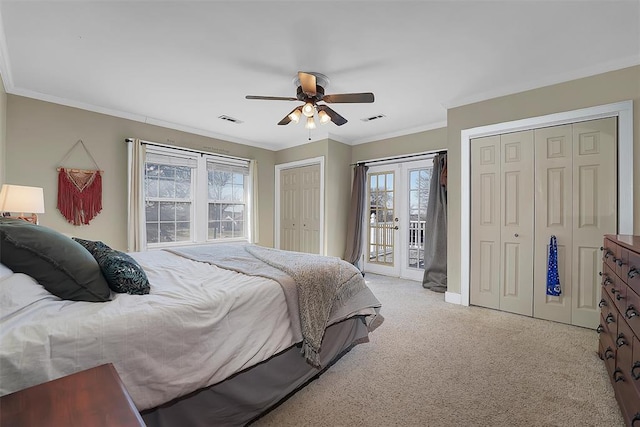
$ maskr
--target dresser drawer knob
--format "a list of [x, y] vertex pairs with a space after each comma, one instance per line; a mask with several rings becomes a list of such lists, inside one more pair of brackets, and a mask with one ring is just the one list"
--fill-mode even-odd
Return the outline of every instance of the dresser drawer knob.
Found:
[[619, 348], [623, 346], [628, 344], [627, 340], [626, 339], [623, 334], [618, 334], [618, 336], [616, 340], [616, 346]]
[[603, 281], [603, 286], [605, 286], [605, 287], [612, 284], [614, 282], [608, 277], [607, 276], [604, 282]]
[[637, 422], [639, 423], [637, 425], [640, 426], [640, 412], [639, 412], [637, 413], [636, 413], [631, 421], [631, 426], [634, 427], [636, 426], [636, 421]]
[[609, 347], [608, 346], [604, 353], [605, 360], [606, 359], [613, 359], [615, 356], [614, 351]]
[[629, 279], [631, 279], [640, 274], [640, 270], [639, 270], [636, 268], [631, 268], [627, 274]]
[[631, 374], [635, 381], [636, 380], [640, 380], [640, 362], [638, 361], [636, 361], [631, 369]]
[[596, 332], [599, 334], [603, 332], [604, 330], [604, 328], [601, 324], [596, 328]]
[[606, 316], [606, 320], [607, 324], [615, 323], [615, 318], [613, 314], [611, 313], [610, 313]]
[[627, 309], [625, 313], [625, 315], [627, 319], [631, 319], [639, 315], [638, 314], [638, 313], [632, 304]]
[[599, 309], [600, 308], [607, 306], [607, 303], [605, 299], [601, 299], [598, 305]]
[[624, 380], [624, 376], [622, 372], [619, 368], [616, 368], [614, 372], [613, 373], [613, 378], [615, 382], [625, 381]]
[[[605, 260], [609, 258], [609, 256], [611, 256], [614, 254], [611, 251], [607, 250], [606, 251], [604, 255], [604, 258]], [[615, 258], [614, 259], [615, 261]]]
[[616, 292], [616, 300], [620, 301], [621, 300], [625, 298], [618, 292], [617, 294]]
[[626, 265], [626, 263], [621, 259], [616, 259], [615, 261], [618, 266]]

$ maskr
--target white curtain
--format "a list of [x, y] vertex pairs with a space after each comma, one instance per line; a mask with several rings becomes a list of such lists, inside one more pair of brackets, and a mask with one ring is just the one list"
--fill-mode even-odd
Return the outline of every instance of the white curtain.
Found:
[[144, 223], [145, 208], [144, 203], [144, 178], [145, 168], [146, 146], [138, 139], [127, 139], [128, 161], [128, 252], [134, 252], [146, 250], [146, 232], [143, 227]]
[[258, 193], [259, 195], [258, 186], [259, 182], [258, 175], [258, 164], [257, 160], [251, 160], [249, 165], [250, 171], [250, 176], [252, 180], [251, 194], [251, 198], [249, 202], [251, 207], [250, 236], [250, 243], [257, 243], [259, 240], [259, 214]]

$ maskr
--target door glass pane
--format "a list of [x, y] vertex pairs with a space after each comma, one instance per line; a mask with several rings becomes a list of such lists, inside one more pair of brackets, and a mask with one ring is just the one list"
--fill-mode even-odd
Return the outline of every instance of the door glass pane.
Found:
[[408, 246], [407, 251], [408, 255], [407, 260], [407, 267], [420, 269], [424, 269], [424, 252], [425, 230], [432, 167], [413, 169], [409, 171], [408, 177], [409, 207], [409, 223], [407, 244]]
[[395, 263], [393, 258], [394, 242], [395, 213], [394, 196], [394, 187], [393, 189], [394, 176], [394, 172], [382, 172], [380, 173], [371, 173], [369, 178], [370, 186], [369, 195], [370, 217], [368, 237], [369, 241], [369, 261], [375, 263], [391, 266]]

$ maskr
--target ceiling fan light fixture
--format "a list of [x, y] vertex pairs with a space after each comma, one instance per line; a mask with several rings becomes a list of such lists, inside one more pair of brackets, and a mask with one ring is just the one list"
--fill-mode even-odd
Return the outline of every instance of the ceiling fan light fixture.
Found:
[[330, 116], [324, 111], [319, 111], [318, 115], [320, 122], [320, 124], [325, 124], [330, 122], [331, 120]]
[[302, 113], [307, 117], [313, 117], [315, 110], [314, 106], [311, 102], [307, 102], [303, 107], [302, 109]]
[[296, 109], [291, 113], [289, 115], [290, 120], [295, 123], [297, 124], [298, 123], [302, 113], [300, 109]]
[[315, 120], [314, 120], [313, 116], [307, 118], [307, 121], [305, 125], [305, 128], [310, 130], [316, 128]]

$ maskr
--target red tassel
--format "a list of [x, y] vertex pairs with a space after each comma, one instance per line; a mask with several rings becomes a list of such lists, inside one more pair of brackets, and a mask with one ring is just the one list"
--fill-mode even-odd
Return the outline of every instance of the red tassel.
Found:
[[102, 210], [102, 180], [100, 171], [81, 171], [84, 173], [93, 172], [92, 176], [82, 182], [78, 182], [78, 179], [74, 179], [72, 172], [68, 169], [60, 168], [58, 179], [58, 200], [57, 207], [65, 218], [71, 223], [75, 225], [88, 225], [91, 220]]

